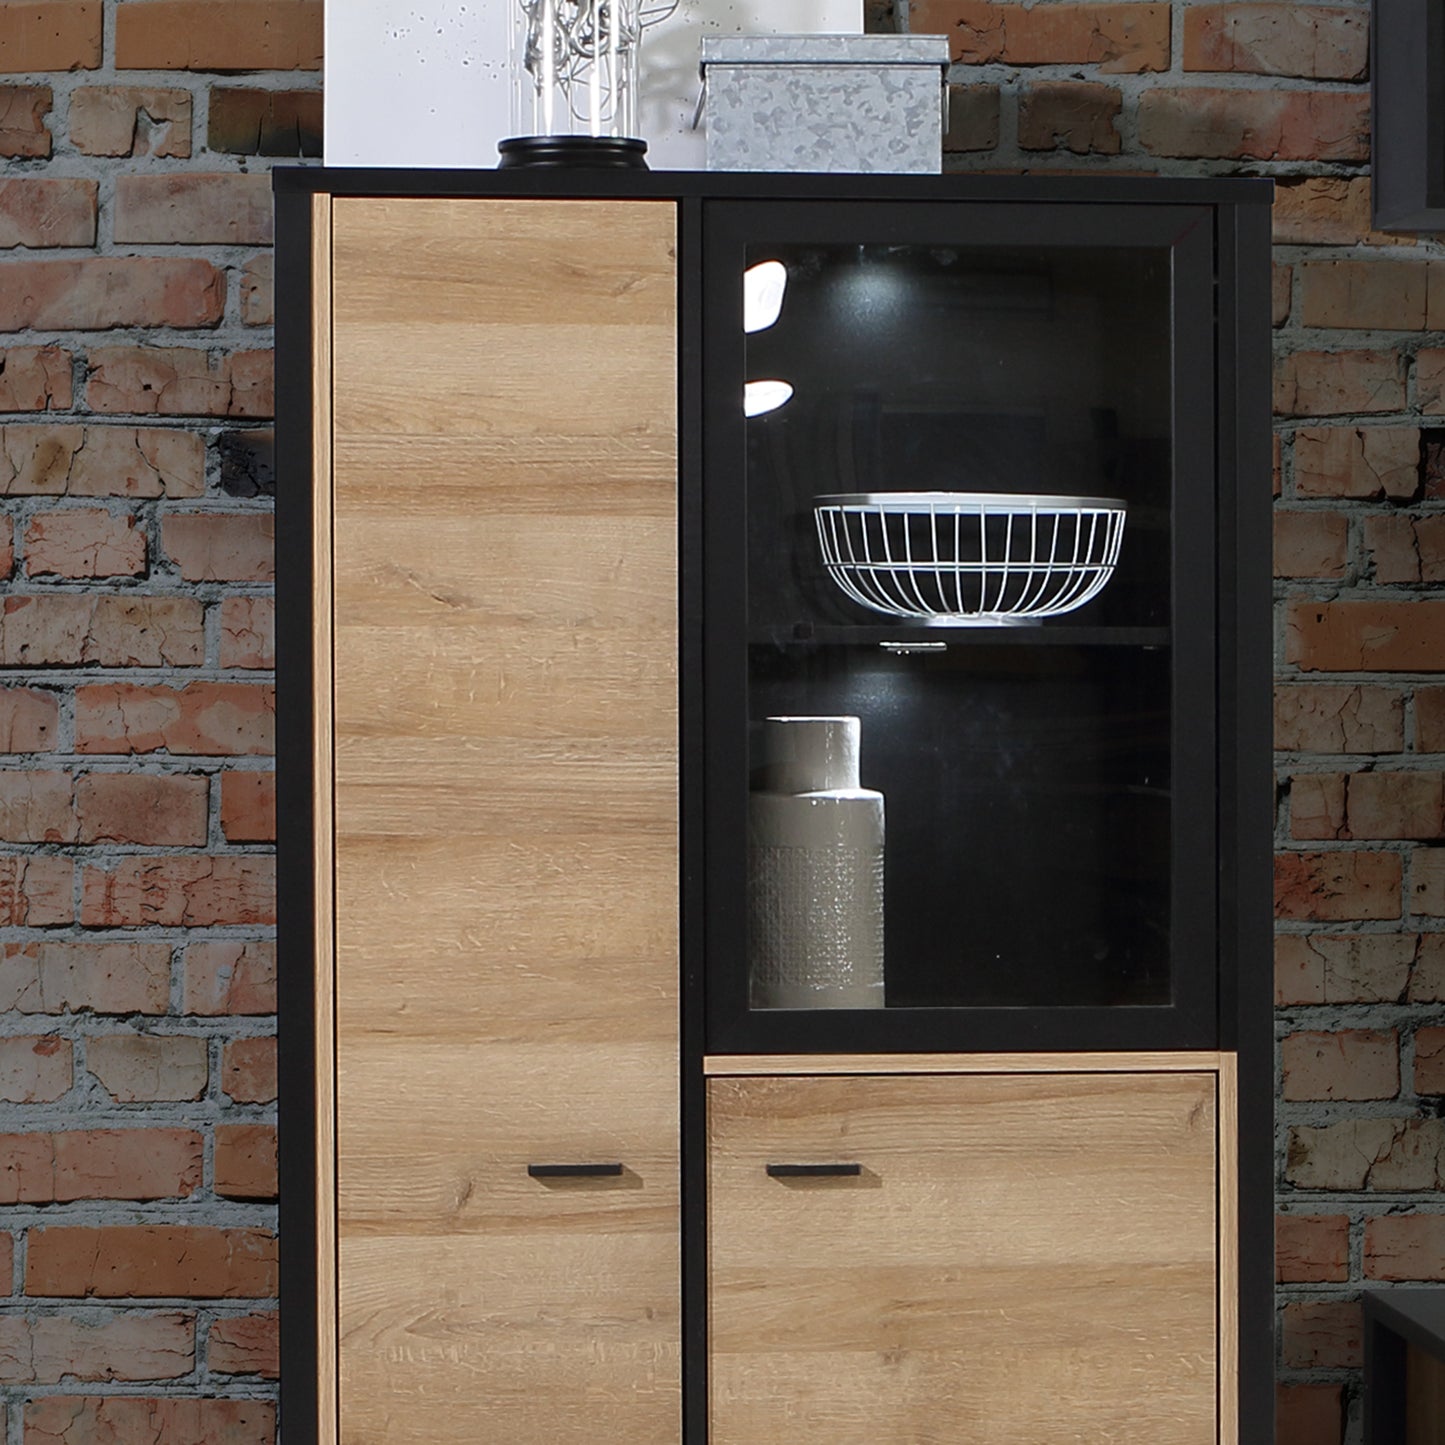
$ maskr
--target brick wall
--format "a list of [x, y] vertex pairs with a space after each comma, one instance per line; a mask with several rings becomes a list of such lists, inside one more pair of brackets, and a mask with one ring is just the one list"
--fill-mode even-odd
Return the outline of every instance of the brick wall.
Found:
[[0, 632], [0, 1150], [0, 1431], [8, 1445], [162, 1441], [170, 1445], [262, 1445], [275, 1437], [276, 1329], [272, 605], [271, 159], [319, 151], [320, 0], [0, 0], [0, 482], [6, 516], [0, 539], [6, 582]]

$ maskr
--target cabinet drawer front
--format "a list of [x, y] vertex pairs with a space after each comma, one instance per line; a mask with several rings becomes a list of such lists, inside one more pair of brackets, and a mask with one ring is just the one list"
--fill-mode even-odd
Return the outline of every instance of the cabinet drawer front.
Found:
[[[478, 1440], [676, 1444], [679, 1431], [675, 210], [673, 205], [570, 201], [336, 199], [331, 264], [335, 890], [335, 1010], [338, 1437], [342, 1445], [449, 1445]], [[602, 1166], [615, 1172], [559, 1178], [545, 1166]]]
[[[1217, 1324], [1216, 1075], [1175, 1073], [712, 1079], [708, 1082], [712, 1445], [767, 1445], [780, 1439], [846, 1445], [1037, 1444], [1053, 1440], [1135, 1445], [1214, 1445], [1218, 1410]], [[767, 1165], [858, 1165], [858, 1173], [775, 1177]]]

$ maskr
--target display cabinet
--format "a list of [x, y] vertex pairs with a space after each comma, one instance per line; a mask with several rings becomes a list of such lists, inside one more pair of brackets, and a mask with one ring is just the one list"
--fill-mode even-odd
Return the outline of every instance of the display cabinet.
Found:
[[284, 1427], [291, 1442], [614, 1441], [732, 1445], [1093, 1439], [1166, 1445], [1269, 1441], [1272, 1415], [1268, 317], [1268, 183], [1007, 178], [302, 171], [278, 172], [279, 523]]

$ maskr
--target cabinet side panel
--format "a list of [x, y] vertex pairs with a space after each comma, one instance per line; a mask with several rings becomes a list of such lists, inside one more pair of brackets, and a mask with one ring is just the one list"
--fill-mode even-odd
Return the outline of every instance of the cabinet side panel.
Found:
[[[677, 519], [675, 206], [661, 202], [340, 199], [335, 204], [337, 1039], [341, 1438], [345, 1445], [623, 1441], [675, 1445], [679, 1435]], [[528, 1164], [622, 1165], [601, 1178], [536, 1179]]]

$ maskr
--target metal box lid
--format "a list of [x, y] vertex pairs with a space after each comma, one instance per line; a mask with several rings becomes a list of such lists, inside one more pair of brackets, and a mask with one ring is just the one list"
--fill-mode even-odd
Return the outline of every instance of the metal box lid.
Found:
[[705, 76], [708, 66], [769, 65], [927, 66], [946, 70], [951, 60], [947, 36], [917, 35], [804, 35], [760, 36], [704, 36], [701, 42], [701, 68]]

